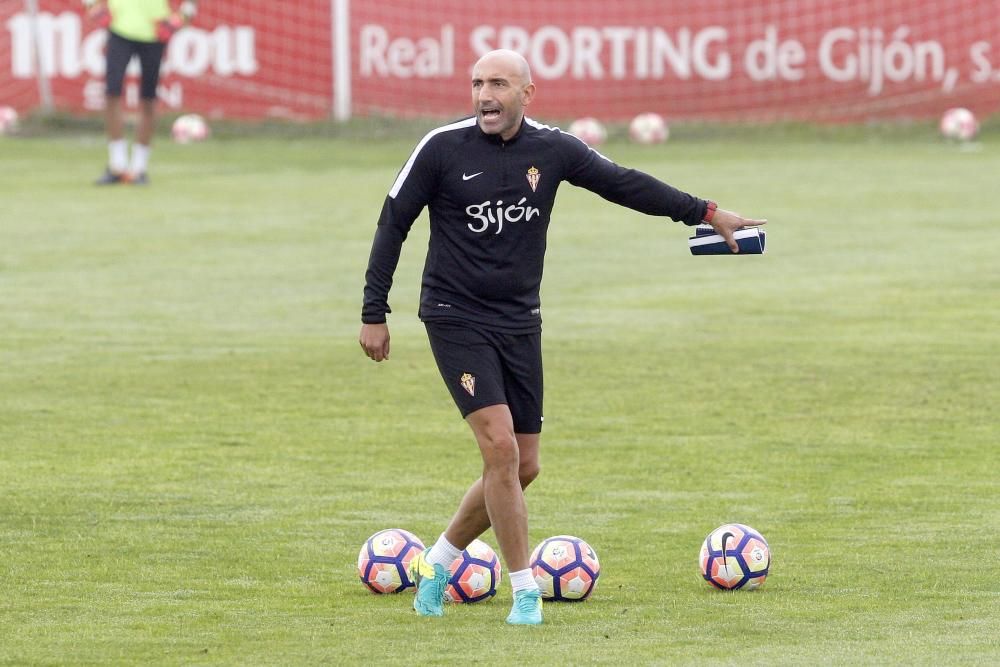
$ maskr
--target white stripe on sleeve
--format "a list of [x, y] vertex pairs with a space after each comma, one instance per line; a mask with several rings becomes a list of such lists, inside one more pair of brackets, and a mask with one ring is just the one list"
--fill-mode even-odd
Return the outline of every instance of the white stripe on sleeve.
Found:
[[411, 170], [418, 154], [431, 138], [443, 132], [456, 130], [466, 128], [475, 125], [477, 121], [476, 117], [471, 117], [466, 119], [444, 126], [435, 129], [426, 134], [413, 151], [406, 163], [398, 175], [389, 193], [389, 197], [395, 199]]

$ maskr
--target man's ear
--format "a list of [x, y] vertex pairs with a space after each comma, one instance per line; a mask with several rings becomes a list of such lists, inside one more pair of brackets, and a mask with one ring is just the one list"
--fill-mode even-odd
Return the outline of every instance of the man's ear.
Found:
[[527, 107], [533, 99], [535, 92], [536, 88], [534, 83], [529, 83], [523, 88], [522, 93], [522, 104]]

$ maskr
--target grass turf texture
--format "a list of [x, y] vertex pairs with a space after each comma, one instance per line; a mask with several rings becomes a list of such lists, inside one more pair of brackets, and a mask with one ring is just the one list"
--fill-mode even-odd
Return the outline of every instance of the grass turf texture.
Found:
[[[638, 215], [564, 184], [554, 215], [543, 294], [547, 393], [541, 476], [528, 492], [532, 544], [557, 533], [578, 534], [597, 549], [604, 571], [591, 601], [548, 606], [541, 628], [508, 628], [509, 584], [490, 602], [448, 609], [443, 621], [414, 617], [410, 595], [371, 596], [355, 577], [356, 556], [365, 538], [381, 528], [404, 527], [432, 543], [480, 466], [475, 447], [439, 379], [415, 310], [427, 231], [422, 218], [405, 247], [391, 300], [392, 359], [376, 366], [357, 345], [361, 289], [374, 223], [386, 190], [418, 136], [378, 143], [338, 139], [236, 139], [186, 147], [158, 144], [148, 188], [93, 188], [105, 152], [98, 140], [69, 136], [4, 140], [0, 231], [0, 480], [0, 664], [307, 664], [616, 663], [814, 663], [995, 664], [999, 659], [997, 441], [1000, 234], [992, 209], [1000, 163], [994, 139], [977, 153], [918, 136], [895, 140], [768, 138], [757, 132], [751, 141], [674, 138], [662, 148], [608, 144], [607, 155], [752, 216], [769, 217], [767, 256], [692, 259], [682, 225]], [[773, 573], [759, 593], [713, 591], [697, 577], [697, 550], [708, 531], [727, 521], [747, 522], [769, 538]]]

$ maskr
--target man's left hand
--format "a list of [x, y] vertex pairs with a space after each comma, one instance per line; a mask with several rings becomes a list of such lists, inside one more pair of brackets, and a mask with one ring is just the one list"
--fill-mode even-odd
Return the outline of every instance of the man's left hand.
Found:
[[156, 27], [157, 40], [163, 43], [167, 43], [178, 30], [184, 26], [184, 21], [179, 14], [174, 13], [167, 18], [158, 21]]
[[750, 219], [742, 217], [738, 214], [718, 207], [710, 223], [709, 223], [716, 232], [723, 237], [732, 253], [739, 253], [739, 247], [733, 236], [734, 232], [744, 227], [753, 227], [766, 224], [767, 219]]

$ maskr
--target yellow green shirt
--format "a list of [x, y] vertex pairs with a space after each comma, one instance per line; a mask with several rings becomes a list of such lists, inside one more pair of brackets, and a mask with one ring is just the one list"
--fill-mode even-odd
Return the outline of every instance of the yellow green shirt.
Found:
[[156, 21], [169, 17], [171, 9], [167, 0], [108, 0], [107, 4], [112, 18], [110, 29], [117, 34], [128, 39], [144, 42], [157, 42], [156, 31]]

